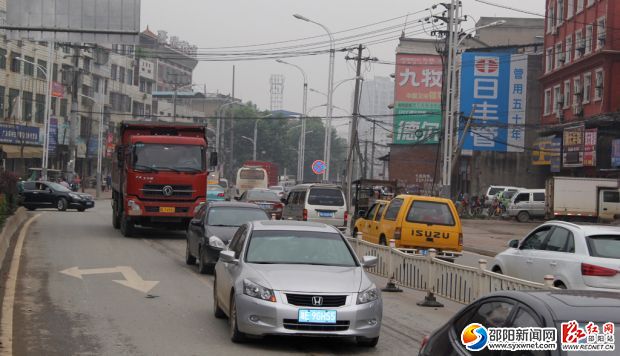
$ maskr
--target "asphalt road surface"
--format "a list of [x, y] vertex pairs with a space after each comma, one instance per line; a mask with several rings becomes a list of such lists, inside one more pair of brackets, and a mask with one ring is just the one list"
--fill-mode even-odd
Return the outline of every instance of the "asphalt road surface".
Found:
[[76, 212], [38, 211], [41, 215], [30, 228], [24, 242], [15, 297], [13, 325], [13, 355], [243, 355], [292, 354], [366, 354], [409, 355], [417, 353], [422, 338], [445, 321], [459, 306], [447, 307], [436, 311], [417, 309], [412, 293], [384, 294], [384, 315], [382, 332], [379, 344], [375, 349], [358, 348], [352, 340], [331, 339], [269, 338], [240, 345], [234, 344], [229, 340], [226, 320], [215, 319], [212, 310], [212, 277], [199, 275], [195, 269], [184, 264], [184, 233], [143, 230], [137, 238], [125, 238], [112, 227], [109, 201], [97, 201], [97, 208], [81, 213]]

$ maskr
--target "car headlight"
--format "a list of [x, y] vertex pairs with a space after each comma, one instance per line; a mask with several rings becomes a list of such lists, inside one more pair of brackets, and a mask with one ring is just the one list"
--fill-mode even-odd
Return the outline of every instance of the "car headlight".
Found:
[[81, 196], [80, 196], [77, 194], [73, 193], [69, 193], [69, 196], [73, 199], [77, 200], [81, 200], [82, 199]]
[[266, 288], [246, 279], [243, 282], [243, 292], [244, 294], [254, 298], [261, 299], [266, 301], [275, 302], [276, 300], [273, 290]]
[[209, 239], [209, 244], [212, 248], [213, 247], [220, 249], [224, 249], [226, 246], [222, 240], [219, 237], [215, 236], [211, 236]]
[[372, 287], [366, 290], [359, 293], [358, 294], [357, 300], [357, 304], [363, 304], [371, 302], [377, 300], [379, 297], [379, 290], [373, 285]]

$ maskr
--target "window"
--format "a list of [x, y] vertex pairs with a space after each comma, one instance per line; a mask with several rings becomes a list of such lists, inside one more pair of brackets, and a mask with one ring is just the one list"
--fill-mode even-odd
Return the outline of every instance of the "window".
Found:
[[16, 73], [20, 73], [21, 71], [21, 60], [16, 59], [22, 55], [13, 51], [11, 54], [11, 62], [10, 64], [11, 68], [10, 68], [12, 72]]
[[448, 205], [444, 203], [421, 201], [414, 201], [407, 215], [406, 219], [408, 222], [419, 223], [429, 223], [438, 225], [455, 226], [454, 218]]
[[53, 67], [52, 80], [54, 81], [58, 81], [58, 64], [54, 64]]
[[558, 43], [557, 43], [555, 47], [555, 69], [557, 69], [561, 67], [565, 59], [565, 56], [562, 50], [562, 42]]
[[6, 69], [6, 57], [7, 53], [6, 49], [1, 49], [0, 47], [0, 69]]
[[[520, 308], [515, 317], [512, 323], [511, 327], [540, 327], [541, 323], [533, 315], [522, 308]], [[539, 353], [534, 353], [530, 354], [528, 351], [528, 354], [533, 356]], [[539, 354], [547, 354], [542, 352]]]
[[564, 85], [563, 100], [564, 98], [563, 107], [564, 109], [568, 109], [570, 106], [571, 90], [570, 81], [566, 81], [565, 80]]
[[547, 10], [547, 33], [553, 33], [555, 30], [555, 10], [552, 2], [551, 1]]
[[587, 236], [587, 243], [588, 247], [591, 256], [596, 257], [618, 259], [620, 258], [620, 235], [598, 235], [596, 236]]
[[403, 199], [394, 199], [390, 204], [385, 214], [384, 219], [387, 220], [395, 221], [398, 215], [399, 211], [403, 204]]
[[32, 116], [33, 94], [32, 92], [24, 92], [26, 91], [22, 92], [22, 120], [25, 121], [30, 121], [32, 120]]
[[544, 115], [549, 115], [551, 112], [551, 89], [546, 89], [544, 93]]
[[590, 72], [584, 74], [583, 79], [583, 95], [582, 93], [583, 101], [581, 101], [585, 104], [590, 102], [591, 96], [592, 75]]
[[597, 20], [597, 42], [596, 49], [598, 50], [602, 49], [605, 45], [606, 37], [606, 17], [602, 17]]
[[552, 70], [553, 66], [553, 48], [551, 47], [546, 49], [546, 73], [550, 72]]
[[603, 200], [604, 202], [615, 203], [620, 203], [620, 193], [617, 191], [604, 191], [603, 194]]
[[482, 304], [474, 315], [470, 322], [471, 323], [479, 323], [487, 327], [501, 327], [506, 324], [513, 309], [513, 304], [501, 301], [490, 301]]
[[89, 73], [91, 70], [91, 59], [86, 57], [84, 58], [83, 59], [83, 68], [86, 73]]
[[8, 113], [9, 117], [13, 118], [17, 116], [17, 112], [18, 104], [17, 100], [19, 100], [19, 90], [17, 89], [9, 89], [8, 104]]
[[0, 87], [0, 117], [4, 118], [6, 117], [5, 114], [4, 110], [5, 106], [5, 87], [1, 86]]
[[229, 247], [229, 249], [235, 252], [235, 258], [239, 258], [245, 241], [247, 228], [247, 225], [244, 225], [238, 229], [231, 240]]
[[586, 29], [585, 46], [585, 53], [588, 54], [592, 52], [593, 44], [593, 25], [586, 25]]
[[557, 26], [559, 26], [563, 23], [564, 19], [564, 0], [557, 0], [557, 12], [556, 17], [557, 15], [557, 22], [556, 20]]
[[57, 97], [53, 97], [51, 98], [50, 107], [50, 115], [55, 116], [57, 113], [58, 102], [58, 98]]
[[36, 75], [38, 79], [46, 79], [47, 71], [47, 62], [43, 60], [38, 60], [37, 63], [37, 75]]
[[45, 95], [41, 94], [37, 94], [36, 96], [35, 113], [35, 122], [39, 123], [43, 123], [44, 121], [45, 101]]
[[573, 47], [573, 41], [572, 34], [566, 37], [565, 42], [564, 60], [564, 64], [567, 64], [571, 62], [571, 58]]
[[125, 68], [123, 67], [119, 67], [118, 76], [118, 81], [120, 82], [124, 82], [125, 78]]
[[100, 77], [96, 76], [93, 76], [93, 89], [94, 93], [100, 93], [101, 90], [100, 89], [101, 81]]
[[70, 84], [71, 81], [72, 83], [73, 75], [73, 70], [71, 66], [64, 64], [62, 64], [61, 75], [62, 82], [65, 84]]
[[[570, 231], [559, 227], [555, 227], [549, 235], [548, 239], [545, 245], [545, 251], [564, 252], [574, 252], [574, 243], [569, 243], [569, 240], [573, 239], [572, 235]], [[569, 245], [573, 245], [573, 251], [569, 251]]]
[[528, 193], [519, 193], [514, 199], [514, 204], [516, 204], [520, 202], [529, 202], [530, 198], [530, 194]]
[[575, 14], [578, 14], [583, 11], [584, 7], [584, 0], [576, 0], [577, 2], [577, 8], [575, 12]]
[[573, 109], [574, 114], [577, 114], [581, 112], [582, 98], [582, 92], [581, 81], [580, 77], [575, 77], [573, 80]]
[[133, 85], [133, 71], [129, 69], [127, 71], [127, 84], [132, 85]]
[[378, 209], [380, 205], [379, 203], [375, 203], [371, 208], [366, 214], [366, 215], [364, 218], [372, 220], [375, 216], [376, 212]]
[[544, 202], [545, 200], [545, 193], [541, 192], [537, 193], [533, 193], [533, 201], [538, 202]]
[[563, 101], [563, 97], [559, 85], [558, 85], [554, 87], [554, 92], [553, 113], [558, 114], [560, 114], [561, 108]]
[[343, 192], [339, 189], [321, 188], [312, 188], [309, 193], [308, 200], [308, 205], [334, 206], [344, 206], [345, 204]]
[[604, 82], [603, 69], [597, 69], [595, 72], [595, 84], [594, 97], [594, 101], [598, 101], [602, 100]]
[[29, 56], [25, 56], [24, 61], [24, 74], [30, 76], [34, 76], [34, 63], [35, 59], [34, 58]]
[[111, 66], [111, 78], [112, 80], [116, 80], [117, 76], [117, 69], [118, 69], [117, 65], [113, 64]]
[[60, 99], [60, 116], [65, 118], [67, 117], [68, 101], [67, 99]]
[[550, 226], [546, 226], [536, 231], [527, 237], [520, 247], [521, 249], [526, 250], [531, 249], [535, 249], [539, 250], [542, 249], [544, 240], [551, 228]]
[[587, 0], [587, 6], [589, 7], [594, 5], [595, 1], [596, 0]]
[[80, 118], [80, 136], [84, 138], [87, 138], [91, 136], [91, 128], [92, 120], [87, 117], [83, 116], [81, 117]]
[[585, 50], [585, 44], [583, 40], [583, 35], [581, 30], [575, 32], [575, 48], [574, 59], [576, 60], [580, 58], [583, 54]]
[[380, 221], [384, 210], [387, 205], [385, 204], [381, 204], [379, 207], [379, 208], [374, 220], [376, 221]]
[[570, 19], [573, 17], [574, 11], [574, 0], [567, 0], [567, 14], [566, 18], [569, 19]]

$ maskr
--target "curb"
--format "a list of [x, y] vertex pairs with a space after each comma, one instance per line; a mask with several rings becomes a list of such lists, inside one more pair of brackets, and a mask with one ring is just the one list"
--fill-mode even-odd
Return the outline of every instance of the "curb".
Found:
[[496, 252], [482, 249], [471, 247], [465, 246], [464, 245], [463, 250], [470, 252], [477, 253], [475, 254], [483, 255], [488, 257], [495, 258], [495, 256], [500, 252]]
[[18, 230], [20, 230], [25, 221], [29, 218], [29, 216], [25, 208], [19, 207], [14, 214], [7, 219], [1, 232], [0, 233], [0, 266], [4, 261], [5, 257], [11, 242], [12, 238]]

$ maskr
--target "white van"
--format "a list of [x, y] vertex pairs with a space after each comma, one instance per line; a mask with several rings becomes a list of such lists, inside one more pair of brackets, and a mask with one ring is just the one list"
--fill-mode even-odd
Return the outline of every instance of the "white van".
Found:
[[515, 217], [520, 222], [527, 222], [532, 217], [544, 218], [546, 209], [545, 206], [545, 189], [523, 189], [514, 194], [510, 204], [507, 208], [507, 212], [510, 217]]
[[495, 196], [498, 193], [506, 191], [512, 191], [514, 192], [525, 189], [525, 188], [509, 186], [498, 186], [492, 185], [488, 187], [486, 194], [485, 205], [489, 205], [492, 203]]
[[348, 218], [347, 206], [344, 193], [340, 187], [335, 185], [321, 184], [303, 184], [295, 186], [291, 189], [286, 200], [283, 212], [282, 219], [287, 220], [309, 221], [323, 223], [334, 226], [342, 231], [346, 230]]

